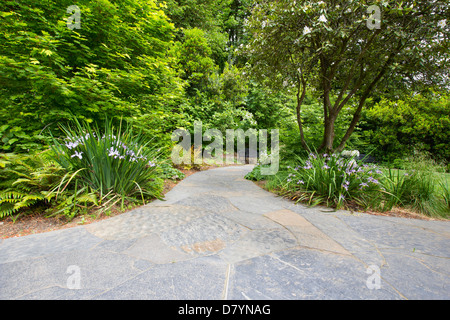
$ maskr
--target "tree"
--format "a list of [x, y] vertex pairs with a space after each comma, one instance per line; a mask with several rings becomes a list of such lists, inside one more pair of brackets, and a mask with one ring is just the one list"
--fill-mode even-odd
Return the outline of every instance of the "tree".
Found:
[[189, 86], [187, 89], [187, 94], [194, 95], [196, 90], [205, 90], [208, 84], [209, 77], [214, 71], [215, 67], [213, 59], [211, 57], [212, 51], [206, 38], [206, 34], [203, 30], [196, 28], [184, 30], [184, 36], [183, 43], [177, 43], [178, 47], [179, 61], [183, 73], [182, 77], [189, 82]]
[[[1, 1], [0, 6], [0, 99], [0, 118], [13, 130], [24, 130], [30, 137], [74, 116], [92, 121], [101, 121], [106, 117], [112, 118], [118, 116], [137, 118], [163, 108], [165, 113], [171, 112], [168, 105], [176, 103], [184, 93], [181, 80], [176, 73], [173, 50], [175, 27], [154, 0], [104, 0], [98, 1], [81, 0], [76, 3], [81, 13], [79, 29], [68, 28], [67, 21], [72, 14], [66, 10], [74, 3], [69, 0], [23, 0], [19, 1]], [[14, 141], [18, 144], [24, 141]]]
[[[449, 86], [449, 27], [446, 22], [449, 15], [448, 1], [376, 1], [377, 6], [371, 6], [373, 1], [316, 1], [260, 0], [255, 3], [247, 27], [252, 38], [242, 52], [250, 57], [249, 62], [254, 75], [264, 79], [271, 78], [274, 86], [283, 87], [295, 86], [297, 98], [296, 114], [302, 146], [309, 151], [310, 147], [304, 137], [301, 108], [308, 88], [320, 99], [324, 118], [323, 122], [324, 132], [322, 142], [316, 149], [329, 152], [341, 151], [355, 128], [368, 98], [375, 96], [390, 88], [398, 90], [421, 90], [421, 85], [442, 87]], [[341, 111], [353, 99], [357, 101], [350, 124], [344, 135], [336, 139], [335, 132], [335, 123]]]

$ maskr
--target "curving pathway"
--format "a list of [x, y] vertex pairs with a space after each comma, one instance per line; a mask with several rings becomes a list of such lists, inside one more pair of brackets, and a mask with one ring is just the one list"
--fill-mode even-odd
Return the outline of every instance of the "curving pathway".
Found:
[[166, 195], [166, 201], [155, 201], [148, 205], [107, 220], [84, 226], [0, 241], [0, 299], [178, 299], [182, 300], [227, 299], [450, 299], [450, 223], [445, 221], [427, 221], [377, 216], [305, 207], [280, 198], [261, 189], [243, 177], [253, 168], [247, 165], [220, 168], [197, 173], [181, 182]]

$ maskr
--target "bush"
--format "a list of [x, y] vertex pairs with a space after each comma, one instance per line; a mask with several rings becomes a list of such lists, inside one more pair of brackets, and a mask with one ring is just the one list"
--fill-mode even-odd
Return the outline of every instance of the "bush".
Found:
[[[18, 153], [33, 149], [49, 142], [41, 139], [40, 135], [43, 130], [76, 117], [96, 122], [103, 121], [106, 117], [121, 116], [138, 119], [143, 115], [164, 113], [170, 118], [183, 96], [183, 81], [177, 76], [175, 53], [173, 49], [175, 28], [154, 0], [142, 1], [99, 1], [81, 0], [76, 3], [82, 12], [81, 30], [70, 30], [66, 23], [69, 16], [65, 9], [74, 3], [68, 0], [22, 1], [0, 1], [0, 100], [0, 150]], [[165, 130], [166, 121], [154, 121], [154, 131]]]
[[110, 122], [106, 123], [104, 130], [100, 131], [97, 127], [75, 121], [74, 126], [70, 127], [60, 126], [67, 136], [64, 140], [53, 138], [53, 148], [36, 154], [0, 154], [0, 219], [11, 215], [15, 221], [19, 215], [39, 211], [51, 216], [62, 215], [69, 219], [92, 210], [107, 210], [122, 200], [122, 210], [125, 203], [137, 203], [141, 201], [145, 204], [146, 199], [161, 197], [163, 186], [163, 179], [171, 179], [175, 180], [184, 178], [184, 174], [171, 166], [169, 162], [159, 160], [157, 149], [143, 142], [143, 137], [129, 129], [114, 128]]
[[443, 168], [430, 159], [422, 156], [410, 159], [409, 163], [404, 163], [407, 170], [382, 169], [374, 165], [359, 164], [354, 160], [358, 155], [357, 151], [342, 154], [350, 156], [346, 158], [341, 155], [323, 155], [311, 154], [307, 157], [299, 157], [293, 162], [286, 166], [282, 166], [277, 174], [273, 176], [262, 176], [260, 172], [260, 166], [256, 166], [253, 171], [246, 175], [246, 179], [258, 181], [266, 180], [266, 188], [271, 191], [275, 191], [291, 199], [311, 205], [323, 204], [331, 207], [342, 208], [355, 206], [383, 212], [399, 207], [408, 209], [418, 213], [433, 217], [448, 218], [450, 214], [450, 192], [449, 188], [450, 176], [444, 172]]
[[362, 115], [362, 120], [359, 126], [367, 135], [367, 139], [372, 148], [376, 148], [375, 156], [388, 162], [396, 161], [396, 165], [401, 164], [399, 159], [403, 159], [408, 156], [410, 156], [411, 150], [415, 149], [422, 152], [428, 152], [434, 159], [448, 163], [450, 160], [450, 148], [448, 148], [448, 142], [450, 139], [450, 117], [448, 112], [450, 104], [450, 96], [446, 94], [428, 96], [416, 95], [403, 98], [405, 99], [392, 101], [383, 99], [371, 108], [364, 111]]
[[84, 187], [88, 187], [98, 193], [101, 199], [107, 197], [109, 201], [116, 203], [121, 199], [123, 204], [125, 200], [134, 202], [140, 198], [145, 205], [145, 199], [154, 198], [160, 198], [163, 187], [163, 180], [158, 177], [159, 151], [145, 141], [143, 135], [135, 134], [130, 126], [114, 128], [110, 121], [106, 121], [105, 126], [102, 131], [86, 122], [82, 124], [76, 120], [73, 126], [61, 126], [62, 131], [66, 133], [66, 138], [62, 141], [55, 138], [53, 147], [58, 163], [67, 170], [74, 173], [79, 184]]
[[245, 179], [255, 181], [260, 181], [268, 179], [266, 175], [262, 175], [261, 170], [261, 166], [259, 165], [257, 166], [255, 166], [253, 170], [247, 174], [246, 173]]
[[381, 190], [379, 179], [381, 171], [375, 167], [365, 164], [359, 166], [353, 157], [343, 158], [338, 154], [328, 155], [327, 154], [319, 155], [311, 153], [308, 158], [304, 158], [298, 157], [297, 160], [285, 168], [281, 169], [276, 176], [269, 178], [267, 185], [268, 188], [279, 189], [281, 193], [295, 200], [305, 202], [310, 205], [324, 204], [338, 208], [346, 207], [350, 204], [355, 204], [365, 207], [373, 207], [377, 203]]

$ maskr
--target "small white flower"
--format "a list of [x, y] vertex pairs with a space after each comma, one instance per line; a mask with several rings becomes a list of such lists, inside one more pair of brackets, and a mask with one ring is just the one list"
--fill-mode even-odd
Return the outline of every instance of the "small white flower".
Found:
[[76, 148], [79, 144], [79, 142], [77, 141], [73, 142], [66, 143], [66, 147], [69, 149], [71, 149]]
[[351, 156], [354, 157], [356, 156], [357, 157], [361, 156], [360, 155], [359, 151], [358, 150], [355, 150], [351, 151]]
[[114, 147], [111, 147], [108, 155], [110, 157], [118, 158], [116, 157], [120, 156], [119, 152], [116, 148], [115, 150]]
[[319, 18], [319, 21], [322, 22], [326, 23], [327, 21], [326, 17], [322, 14]]
[[446, 20], [441, 20], [438, 22], [438, 26], [442, 28], [444, 28], [446, 25]]
[[305, 35], [311, 33], [311, 29], [309, 27], [305, 26], [303, 30], [303, 35]]
[[82, 159], [82, 153], [84, 152], [79, 152], [75, 151], [75, 154], [71, 156], [71, 158], [78, 157], [80, 159]]

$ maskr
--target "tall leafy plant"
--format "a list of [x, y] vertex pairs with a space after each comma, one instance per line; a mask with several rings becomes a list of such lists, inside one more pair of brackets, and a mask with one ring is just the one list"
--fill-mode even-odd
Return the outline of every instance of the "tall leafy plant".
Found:
[[338, 154], [317, 154], [311, 153], [308, 158], [298, 157], [294, 166], [288, 166], [287, 171], [289, 174], [280, 182], [280, 186], [285, 190], [286, 194], [293, 195], [297, 199], [312, 205], [324, 203], [328, 206], [333, 206], [340, 208], [348, 205], [353, 202], [366, 208], [375, 206], [379, 200], [379, 196], [383, 191], [379, 179], [381, 171], [374, 166], [365, 164], [361, 165], [356, 162], [354, 157], [346, 158], [342, 157]]
[[150, 145], [150, 141], [146, 142], [143, 135], [134, 132], [132, 127], [120, 124], [117, 128], [108, 119], [101, 130], [98, 126], [76, 120], [70, 126], [61, 125], [61, 129], [67, 136], [63, 139], [53, 139], [53, 149], [56, 155], [58, 163], [72, 172], [77, 172], [77, 180], [82, 184], [88, 186], [99, 193], [101, 199], [106, 197], [115, 202], [127, 200], [134, 201], [140, 198], [145, 204], [145, 199], [161, 197], [163, 182], [158, 176], [158, 163], [159, 151]]

